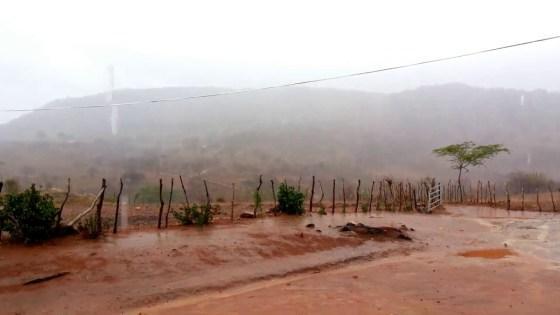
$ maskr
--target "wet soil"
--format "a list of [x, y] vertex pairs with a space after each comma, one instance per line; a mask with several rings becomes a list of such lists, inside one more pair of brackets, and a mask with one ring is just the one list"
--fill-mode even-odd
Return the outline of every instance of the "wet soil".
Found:
[[[448, 208], [448, 214], [434, 215], [391, 213], [317, 215], [297, 217], [274, 217], [238, 221], [234, 224], [223, 223], [201, 229], [176, 227], [167, 230], [143, 229], [120, 233], [94, 241], [71, 237], [55, 240], [39, 246], [0, 245], [0, 302], [2, 313], [13, 314], [115, 314], [120, 313], [175, 314], [179, 313], [206, 314], [275, 314], [308, 313], [337, 314], [341, 312], [376, 314], [469, 314], [488, 313], [493, 314], [560, 313], [560, 306], [546, 302], [560, 296], [560, 272], [558, 247], [559, 217], [536, 213], [521, 217], [493, 210], [469, 208]], [[408, 232], [413, 242], [376, 241], [339, 232], [335, 227], [350, 221], [376, 226], [400, 227], [404, 224], [416, 231]], [[505, 255], [500, 259], [467, 259], [457, 254], [481, 251], [487, 254], [501, 249], [514, 251], [517, 255]], [[65, 276], [41, 283], [24, 286], [25, 281], [69, 271]], [[315, 224], [313, 229], [305, 227], [311, 223]]]

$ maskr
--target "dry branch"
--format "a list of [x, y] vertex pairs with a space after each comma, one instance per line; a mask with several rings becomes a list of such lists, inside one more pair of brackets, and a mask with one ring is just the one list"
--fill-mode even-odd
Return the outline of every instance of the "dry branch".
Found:
[[55, 274], [47, 276], [34, 279], [23, 283], [23, 285], [28, 285], [35, 284], [47, 281], [61, 277], [66, 275], [70, 273], [71, 272], [60, 272]]

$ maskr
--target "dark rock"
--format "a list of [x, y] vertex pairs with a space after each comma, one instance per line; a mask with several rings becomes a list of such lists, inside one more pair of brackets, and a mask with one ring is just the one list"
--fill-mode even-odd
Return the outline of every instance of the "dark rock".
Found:
[[315, 228], [315, 224], [311, 223], [310, 223], [306, 225], [306, 228]]
[[246, 211], [242, 213], [241, 212], [240, 218], [255, 218], [255, 216], [253, 212]]
[[369, 236], [381, 238], [385, 238], [410, 241], [412, 240], [403, 230], [391, 227], [374, 227], [365, 225], [361, 223], [353, 224], [355, 223], [348, 223], [340, 228], [339, 226], [339, 231], [344, 232], [348, 232], [350, 231], [362, 236]]

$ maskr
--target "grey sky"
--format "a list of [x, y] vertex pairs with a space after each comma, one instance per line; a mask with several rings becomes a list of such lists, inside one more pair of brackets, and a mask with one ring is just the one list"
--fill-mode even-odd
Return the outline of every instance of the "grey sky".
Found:
[[[31, 108], [40, 106], [53, 99], [102, 92], [108, 88], [107, 66], [114, 65], [117, 88], [134, 88], [172, 86], [218, 86], [238, 88], [253, 87], [372, 69], [471, 51], [560, 34], [560, 24], [557, 14], [560, 5], [553, 1], [292, 1], [7, 1], [0, 12], [0, 96], [0, 108]], [[478, 86], [560, 90], [560, 40], [451, 62], [359, 78], [325, 83], [320, 86], [361, 89], [383, 92], [391, 92], [426, 84], [461, 82]], [[0, 113], [0, 123], [16, 116]]]

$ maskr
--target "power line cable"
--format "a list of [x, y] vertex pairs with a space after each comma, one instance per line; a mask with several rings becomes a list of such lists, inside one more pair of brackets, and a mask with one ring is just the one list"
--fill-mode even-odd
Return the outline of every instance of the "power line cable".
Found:
[[345, 74], [341, 75], [288, 83], [257, 88], [250, 88], [216, 93], [182, 97], [147, 100], [105, 104], [74, 106], [46, 107], [31, 109], [1, 109], [0, 112], [29, 112], [74, 109], [89, 109], [109, 107], [118, 107], [138, 105], [191, 100], [248, 93], [301, 85], [340, 79], [367, 75], [376, 73], [396, 70], [456, 59], [483, 54], [516, 47], [534, 44], [559, 39], [560, 35], [528, 41], [472, 52], [455, 55], [395, 66], [382, 68], [361, 72]]

